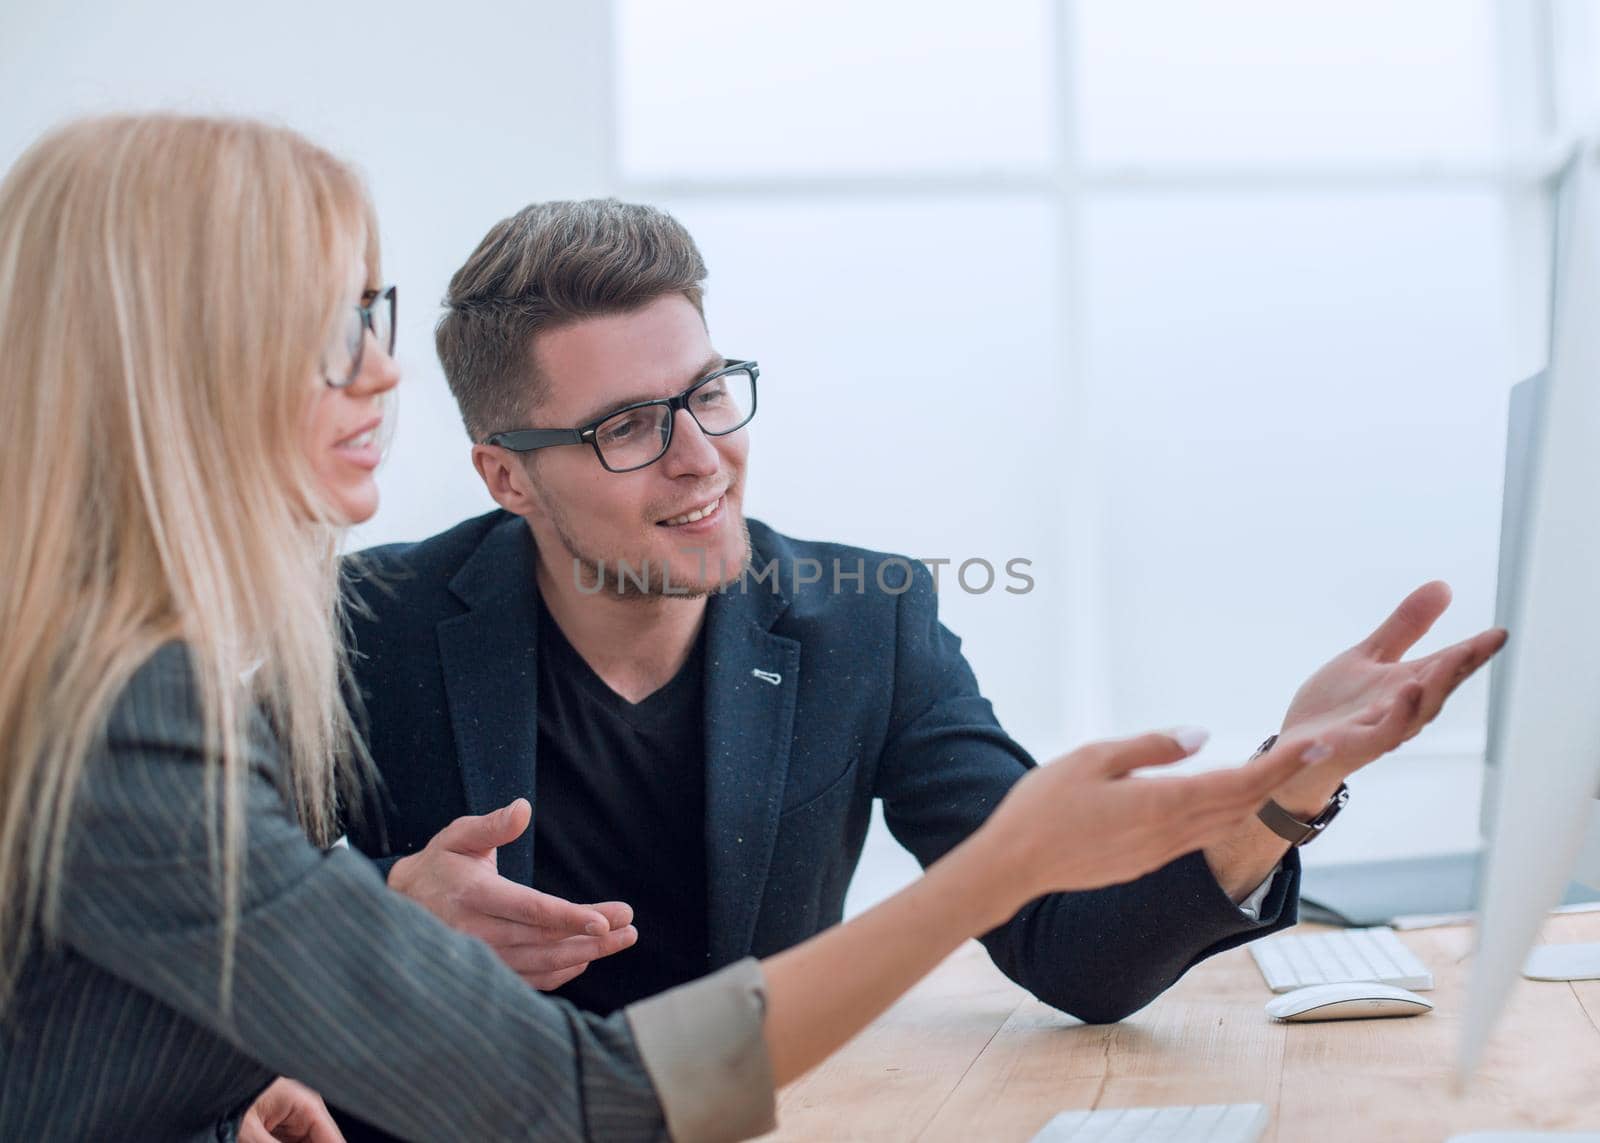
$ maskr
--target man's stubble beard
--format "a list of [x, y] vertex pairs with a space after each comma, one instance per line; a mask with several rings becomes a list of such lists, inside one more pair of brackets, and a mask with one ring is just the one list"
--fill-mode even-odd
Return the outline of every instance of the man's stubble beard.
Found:
[[[630, 564], [628, 575], [622, 575], [620, 565], [629, 561], [594, 555], [580, 543], [562, 512], [552, 506], [546, 516], [571, 561], [575, 585], [583, 595], [608, 595], [642, 602], [667, 599], [694, 599], [709, 596], [737, 582], [754, 557], [748, 525], [741, 511], [739, 527], [743, 543], [737, 566], [720, 568], [722, 579], [708, 586], [685, 587], [674, 583], [670, 593], [663, 590], [665, 566], [646, 559], [642, 578], [639, 567]], [[702, 566], [709, 563], [702, 554]]]

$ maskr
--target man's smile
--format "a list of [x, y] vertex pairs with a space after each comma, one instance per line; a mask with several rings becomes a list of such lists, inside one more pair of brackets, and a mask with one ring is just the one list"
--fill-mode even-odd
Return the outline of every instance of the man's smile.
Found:
[[719, 518], [725, 497], [719, 495], [718, 497], [678, 515], [657, 522], [657, 526], [670, 527], [679, 527], [715, 518]]

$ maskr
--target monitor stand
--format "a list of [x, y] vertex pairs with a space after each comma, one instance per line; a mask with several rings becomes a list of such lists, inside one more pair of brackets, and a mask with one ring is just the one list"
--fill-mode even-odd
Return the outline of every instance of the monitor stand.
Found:
[[1539, 981], [1580, 981], [1600, 979], [1600, 943], [1565, 943], [1536, 946], [1530, 953], [1523, 968], [1523, 974], [1527, 979]]
[[[1476, 909], [1480, 851], [1371, 862], [1305, 866], [1302, 874], [1300, 919], [1304, 921], [1355, 927], [1386, 925], [1401, 916], [1468, 913]], [[1576, 882], [1570, 884], [1561, 903], [1566, 905], [1600, 902], [1600, 893]]]

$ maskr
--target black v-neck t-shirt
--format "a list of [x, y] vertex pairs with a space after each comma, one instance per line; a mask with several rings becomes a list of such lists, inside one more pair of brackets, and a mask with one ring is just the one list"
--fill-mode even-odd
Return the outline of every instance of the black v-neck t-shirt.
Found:
[[588, 1011], [605, 1014], [709, 972], [705, 821], [704, 658], [702, 630], [681, 670], [667, 683], [635, 705], [611, 690], [571, 645], [547, 610], [540, 608], [537, 664], [538, 738], [534, 796], [534, 888], [581, 904], [620, 900], [632, 905], [640, 938], [633, 947], [591, 963], [586, 971], [553, 993]]

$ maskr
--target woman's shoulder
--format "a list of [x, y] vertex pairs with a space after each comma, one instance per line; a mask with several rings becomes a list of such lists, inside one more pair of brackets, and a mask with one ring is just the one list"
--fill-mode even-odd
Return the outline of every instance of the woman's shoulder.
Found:
[[[197, 658], [185, 642], [171, 641], [158, 646], [134, 671], [111, 704], [106, 724], [105, 743], [112, 754], [149, 747], [203, 754], [206, 749], [205, 696]], [[245, 719], [247, 742], [257, 764], [266, 763], [271, 769], [277, 747], [268, 721], [260, 710], [244, 679], [233, 679], [221, 685], [233, 687], [238, 716]]]
[[[214, 795], [206, 778], [207, 762], [217, 756], [216, 742], [207, 735], [203, 694], [193, 653], [182, 643], [167, 643], [158, 648], [138, 666], [113, 700], [100, 742], [88, 754], [77, 812], [82, 824], [99, 820], [123, 830], [122, 840], [138, 835], [203, 828]], [[238, 694], [249, 729], [243, 743], [248, 769], [268, 781], [252, 783], [248, 811], [277, 812], [282, 765], [266, 719], [253, 704], [246, 688], [240, 685]], [[141, 833], [128, 825], [136, 820], [149, 827]]]
[[192, 654], [185, 643], [174, 641], [160, 645], [136, 668], [113, 701], [107, 721], [107, 740], [113, 745], [125, 739], [140, 740], [203, 727], [201, 695]]

